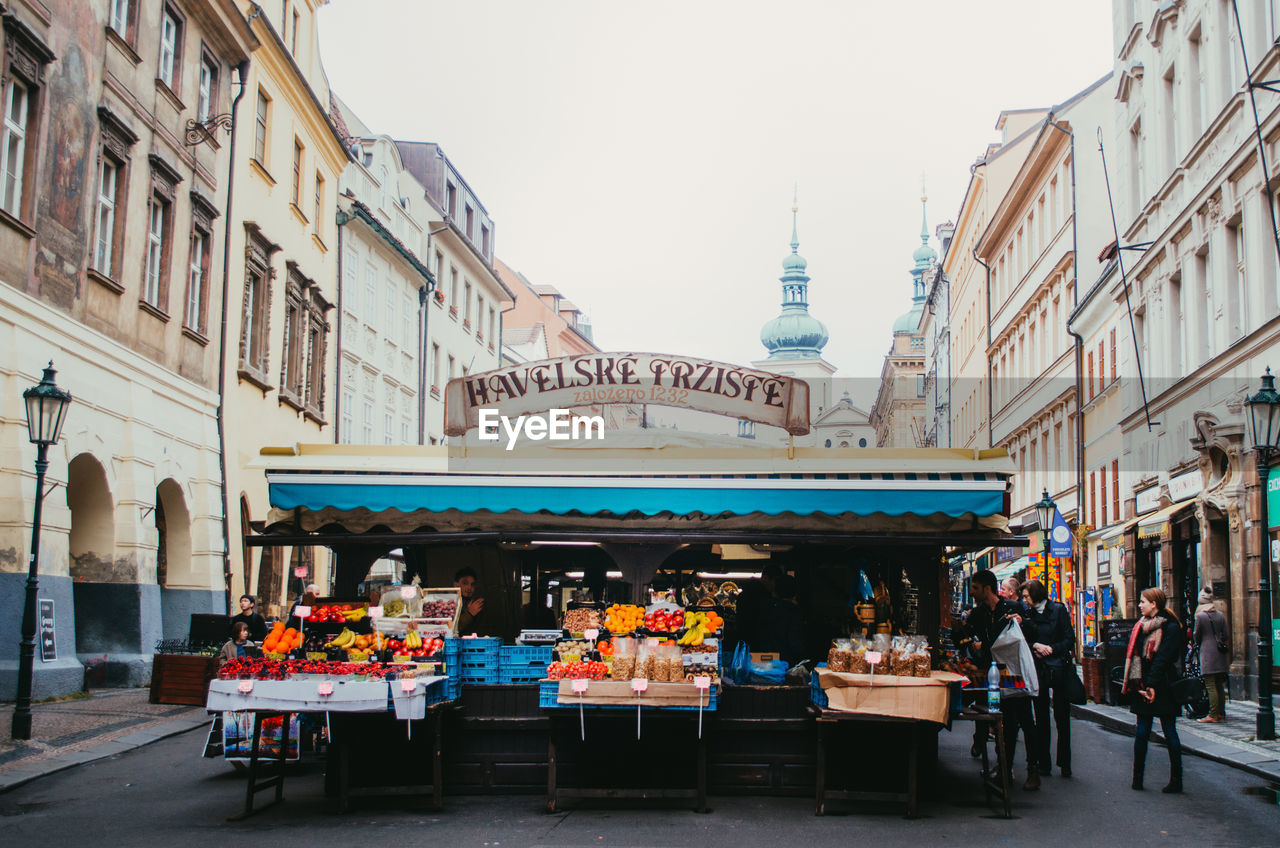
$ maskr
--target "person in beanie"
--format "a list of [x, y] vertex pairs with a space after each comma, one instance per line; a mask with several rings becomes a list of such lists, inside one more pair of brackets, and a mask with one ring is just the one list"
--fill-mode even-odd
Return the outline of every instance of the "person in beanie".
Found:
[[1225, 617], [1214, 605], [1212, 589], [1206, 586], [1198, 596], [1199, 605], [1195, 612], [1192, 643], [1199, 652], [1200, 669], [1208, 694], [1210, 705], [1209, 714], [1198, 721], [1205, 723], [1221, 723], [1226, 721], [1225, 710], [1225, 687], [1230, 658], [1228, 629]]
[[1123, 692], [1132, 698], [1130, 709], [1136, 716], [1132, 786], [1133, 790], [1142, 790], [1147, 749], [1155, 718], [1159, 718], [1169, 751], [1170, 763], [1170, 781], [1161, 791], [1165, 793], [1183, 792], [1181, 747], [1176, 727], [1176, 720], [1179, 707], [1172, 694], [1172, 685], [1178, 678], [1178, 664], [1182, 657], [1185, 643], [1182, 626], [1174, 613], [1167, 609], [1167, 598], [1162, 589], [1154, 587], [1142, 591], [1139, 606], [1141, 617], [1132, 630], [1126, 654]]

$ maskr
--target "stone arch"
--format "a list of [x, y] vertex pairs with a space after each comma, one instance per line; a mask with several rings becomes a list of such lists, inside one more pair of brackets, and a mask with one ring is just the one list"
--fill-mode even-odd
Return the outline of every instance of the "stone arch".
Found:
[[157, 486], [154, 516], [157, 533], [157, 568], [156, 581], [162, 588], [179, 587], [193, 587], [198, 583], [193, 566], [190, 515], [182, 487], [173, 478], [166, 478]]
[[69, 565], [71, 578], [80, 581], [103, 582], [118, 582], [112, 579], [115, 566], [115, 535], [114, 505], [105, 468], [93, 454], [81, 452], [68, 463], [66, 495], [67, 506], [71, 513], [69, 540]]

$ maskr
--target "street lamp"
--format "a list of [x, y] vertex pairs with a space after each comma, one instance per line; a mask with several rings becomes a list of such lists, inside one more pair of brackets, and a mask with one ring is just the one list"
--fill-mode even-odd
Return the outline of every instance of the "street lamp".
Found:
[[16, 704], [11, 729], [11, 738], [30, 740], [32, 720], [30, 705], [31, 700], [37, 611], [38, 559], [44, 480], [48, 466], [47, 449], [58, 441], [71, 395], [57, 387], [54, 381], [55, 372], [51, 360], [39, 384], [23, 392], [30, 441], [37, 446], [35, 498], [29, 568], [22, 625]]
[[1259, 392], [1248, 399], [1250, 437], [1256, 455], [1256, 465], [1260, 488], [1260, 530], [1261, 534], [1258, 626], [1258, 708], [1255, 737], [1261, 740], [1275, 740], [1275, 727], [1271, 681], [1273, 660], [1271, 631], [1272, 609], [1270, 580], [1271, 562], [1268, 540], [1269, 532], [1267, 478], [1272, 454], [1280, 449], [1280, 396], [1275, 389], [1274, 378], [1268, 366], [1265, 372]]
[[1035, 506], [1043, 539], [1043, 553], [1046, 576], [1048, 573], [1048, 561], [1050, 542], [1050, 533], [1056, 508], [1056, 504], [1051, 498], [1045, 488], [1041, 499]]

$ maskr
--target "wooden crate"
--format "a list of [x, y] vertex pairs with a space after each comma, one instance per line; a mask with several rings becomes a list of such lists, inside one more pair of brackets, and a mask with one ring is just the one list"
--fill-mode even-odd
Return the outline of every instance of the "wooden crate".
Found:
[[206, 705], [209, 682], [217, 676], [218, 657], [175, 654], [155, 654], [153, 660], [150, 694], [150, 703], [201, 706]]

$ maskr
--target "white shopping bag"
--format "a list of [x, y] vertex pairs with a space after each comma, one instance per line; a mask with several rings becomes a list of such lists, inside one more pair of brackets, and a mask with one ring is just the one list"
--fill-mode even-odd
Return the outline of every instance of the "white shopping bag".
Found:
[[1020, 627], [1014, 621], [1010, 621], [992, 645], [991, 652], [993, 660], [1004, 666], [1015, 679], [1021, 679], [1025, 685], [1025, 690], [1021, 689], [1002, 691], [1002, 695], [1025, 692], [1029, 697], [1038, 695], [1038, 681], [1032, 652]]

